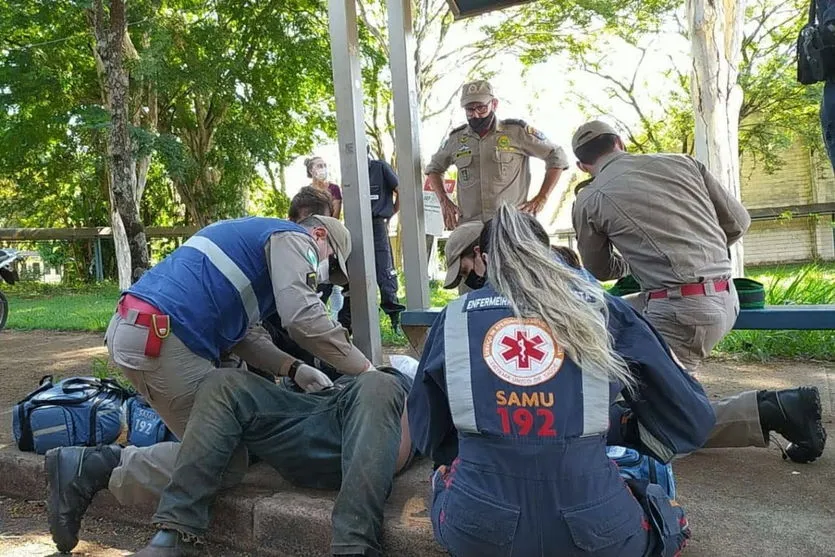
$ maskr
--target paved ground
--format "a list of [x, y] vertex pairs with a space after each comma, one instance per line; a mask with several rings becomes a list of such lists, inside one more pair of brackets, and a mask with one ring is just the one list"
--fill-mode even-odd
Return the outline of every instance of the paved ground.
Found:
[[[762, 557], [815, 557], [835, 555], [835, 451], [831, 442], [822, 459], [811, 465], [798, 465], [782, 460], [778, 449], [734, 449], [703, 451], [676, 462], [675, 467], [681, 502], [688, 510], [695, 537], [685, 555], [704, 557], [755, 555]], [[0, 336], [0, 420], [0, 448], [9, 442], [10, 406], [35, 386], [43, 374], [63, 375], [88, 373], [91, 359], [106, 356], [100, 335], [41, 332], [25, 333], [4, 331]], [[801, 384], [817, 385], [822, 393], [826, 425], [834, 436], [835, 397], [835, 365], [811, 362], [779, 362], [766, 365], [714, 360], [706, 366], [699, 376], [714, 397], [749, 389], [788, 387]], [[52, 551], [40, 501], [23, 502], [0, 498], [0, 555], [50, 555]], [[147, 538], [148, 530], [87, 519], [84, 526], [85, 545], [79, 546], [80, 554], [111, 557], [135, 549]], [[411, 516], [426, 515], [417, 508], [425, 501], [426, 480], [419, 471], [399, 480], [395, 487], [392, 508], [408, 509]], [[237, 555], [229, 550], [215, 548], [214, 555]]]

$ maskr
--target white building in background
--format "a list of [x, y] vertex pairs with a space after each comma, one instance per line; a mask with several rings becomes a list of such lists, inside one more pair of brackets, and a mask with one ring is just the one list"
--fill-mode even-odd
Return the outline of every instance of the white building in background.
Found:
[[52, 284], [60, 283], [63, 275], [63, 266], [55, 267], [51, 267], [45, 264], [39, 253], [35, 251], [23, 251], [22, 253], [26, 258], [22, 261], [17, 261], [16, 266], [22, 280], [36, 280], [40, 282]]

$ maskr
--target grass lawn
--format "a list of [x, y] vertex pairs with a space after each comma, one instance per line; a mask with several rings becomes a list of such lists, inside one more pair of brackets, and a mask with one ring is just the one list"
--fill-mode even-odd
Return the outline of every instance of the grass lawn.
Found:
[[3, 290], [9, 301], [8, 328], [28, 330], [39, 329], [104, 332], [115, 309], [115, 305], [119, 295], [118, 286], [108, 284], [75, 288], [47, 285], [19, 283], [13, 287], [3, 284]]
[[[9, 299], [10, 309], [7, 327], [11, 329], [26, 330], [46, 329], [51, 330], [105, 332], [120, 292], [118, 287], [114, 284], [87, 285], [74, 287], [36, 283], [19, 283], [15, 286], [3, 285], [3, 290]], [[401, 332], [396, 334], [392, 331], [389, 319], [380, 311], [381, 334], [384, 344], [392, 346], [405, 346], [408, 342]], [[457, 295], [456, 291], [449, 292], [442, 289], [433, 281], [430, 294], [433, 305], [443, 306]], [[406, 296], [401, 286], [401, 298]]]
[[[4, 291], [9, 298], [10, 312], [7, 327], [17, 329], [41, 329], [104, 332], [119, 296], [119, 288], [112, 284], [72, 287], [34, 283], [20, 283], [12, 288], [4, 284]], [[717, 351], [763, 360], [773, 357], [835, 359], [835, 331], [733, 331], [717, 347]], [[765, 284], [768, 304], [835, 304], [835, 263], [824, 264], [773, 266], [748, 269], [746, 275]], [[383, 344], [390, 346], [404, 346], [407, 342], [404, 336], [393, 332], [387, 317], [380, 312], [380, 321]], [[457, 291], [444, 291], [435, 280], [430, 285], [432, 306], [443, 306], [457, 295]], [[404, 297], [402, 285], [400, 295]]]

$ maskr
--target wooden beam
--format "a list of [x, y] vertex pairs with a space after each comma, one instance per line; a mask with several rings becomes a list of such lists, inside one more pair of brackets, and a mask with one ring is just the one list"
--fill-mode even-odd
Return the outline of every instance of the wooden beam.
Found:
[[815, 203], [817, 204], [795, 205], [776, 207], [772, 207], [753, 209], [748, 210], [752, 220], [758, 220], [778, 218], [783, 215], [791, 214], [792, 217], [802, 217], [814, 214], [831, 214], [835, 213], [835, 203]]
[[[34, 241], [57, 240], [79, 240], [112, 237], [112, 229], [108, 227], [92, 227], [80, 228], [0, 228], [0, 241]], [[192, 226], [179, 226], [177, 227], [147, 227], [145, 231], [148, 238], [160, 238], [189, 237], [198, 231], [200, 227]]]

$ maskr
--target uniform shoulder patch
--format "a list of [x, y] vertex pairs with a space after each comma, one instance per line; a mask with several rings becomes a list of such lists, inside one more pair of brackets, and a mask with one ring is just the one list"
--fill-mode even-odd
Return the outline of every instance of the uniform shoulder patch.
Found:
[[544, 134], [540, 131], [533, 127], [533, 126], [528, 125], [525, 127], [525, 131], [530, 135], [531, 135], [540, 140], [545, 140], [546, 138]]
[[528, 126], [526, 122], [524, 120], [520, 119], [505, 119], [501, 121], [503, 124], [516, 125], [523, 127], [527, 127]]
[[306, 276], [306, 283], [308, 287], [315, 291], [318, 285], [317, 274], [316, 272], [309, 272]]

